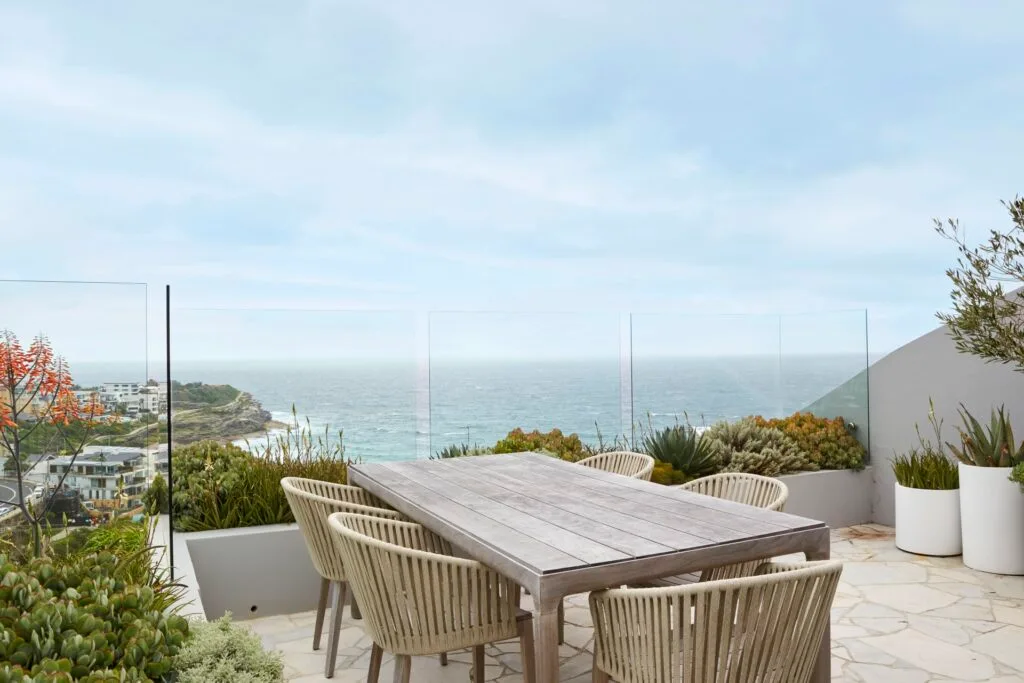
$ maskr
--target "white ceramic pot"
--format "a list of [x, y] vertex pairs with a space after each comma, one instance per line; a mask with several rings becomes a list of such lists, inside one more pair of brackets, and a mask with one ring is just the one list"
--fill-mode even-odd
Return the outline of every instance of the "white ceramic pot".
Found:
[[956, 556], [962, 553], [960, 513], [960, 490], [933, 490], [909, 488], [895, 483], [895, 494], [896, 546], [904, 551], [916, 554], [934, 556]]
[[964, 564], [973, 569], [997, 574], [1024, 575], [1024, 496], [1018, 484], [1009, 480], [1012, 467], [979, 467], [959, 463], [961, 494], [960, 501]]

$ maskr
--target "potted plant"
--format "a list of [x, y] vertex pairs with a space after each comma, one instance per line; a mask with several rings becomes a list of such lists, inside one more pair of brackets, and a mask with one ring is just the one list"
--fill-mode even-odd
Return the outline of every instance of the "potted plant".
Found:
[[954, 556], [962, 553], [959, 480], [957, 464], [940, 452], [914, 448], [908, 454], [895, 457], [891, 464], [896, 478], [895, 497], [896, 547], [911, 553], [934, 556]]
[[1024, 461], [1024, 446], [1015, 440], [1010, 422], [1003, 406], [992, 411], [990, 425], [984, 426], [961, 405], [960, 412], [964, 424], [960, 429], [961, 442], [959, 446], [946, 444], [959, 461], [961, 520], [964, 564], [974, 569], [999, 574], [1024, 575], [1024, 494], [1011, 478], [1014, 466]]

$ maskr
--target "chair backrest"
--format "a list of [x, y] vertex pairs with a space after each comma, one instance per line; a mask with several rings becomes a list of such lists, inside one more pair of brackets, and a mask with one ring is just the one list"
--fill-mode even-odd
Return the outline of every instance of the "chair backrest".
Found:
[[475, 561], [451, 556], [451, 547], [448, 542], [416, 523], [349, 513], [337, 513], [330, 516], [328, 524], [347, 569], [349, 584], [360, 606], [366, 627], [375, 643], [393, 654], [432, 654], [460, 649], [469, 645], [510, 638], [515, 635], [519, 596], [519, 586]]
[[694, 480], [680, 486], [681, 489], [749, 505], [776, 511], [782, 511], [789, 495], [788, 488], [783, 482], [777, 479], [760, 475], [744, 473], [720, 473]]
[[656, 461], [650, 456], [644, 454], [626, 451], [616, 451], [594, 455], [579, 461], [578, 464], [625, 476], [649, 481]]
[[296, 477], [287, 477], [280, 481], [293, 514], [302, 532], [313, 565], [322, 577], [335, 581], [346, 580], [345, 569], [337, 552], [327, 524], [327, 519], [333, 512], [353, 512], [389, 518], [401, 518], [401, 513], [385, 508], [383, 502], [359, 487]]
[[590, 603], [595, 629], [595, 665], [619, 683], [751, 683], [763, 681], [806, 683], [812, 675], [842, 569], [840, 561], [764, 565], [759, 576], [665, 588], [608, 590], [591, 593]]

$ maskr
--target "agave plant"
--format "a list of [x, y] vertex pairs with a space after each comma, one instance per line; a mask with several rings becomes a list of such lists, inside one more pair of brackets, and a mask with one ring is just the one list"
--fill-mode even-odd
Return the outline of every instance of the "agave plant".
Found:
[[961, 442], [959, 446], [947, 442], [946, 445], [958, 460], [966, 465], [985, 467], [1011, 467], [1024, 461], [1024, 443], [1018, 444], [1015, 439], [1010, 421], [1003, 406], [993, 410], [989, 426], [983, 425], [961, 405], [959, 411], [964, 425], [960, 430]]
[[711, 444], [693, 426], [677, 424], [659, 431], [651, 431], [643, 436], [643, 446], [646, 453], [659, 461], [670, 465], [676, 470], [683, 472], [691, 478], [706, 476], [717, 471], [719, 467], [719, 459]]

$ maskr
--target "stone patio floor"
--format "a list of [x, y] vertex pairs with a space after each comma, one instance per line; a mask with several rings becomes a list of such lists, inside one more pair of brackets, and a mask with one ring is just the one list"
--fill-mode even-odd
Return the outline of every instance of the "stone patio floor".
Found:
[[[893, 530], [876, 524], [833, 530], [832, 557], [845, 561], [844, 572], [832, 610], [832, 681], [916, 683], [959, 681], [1024, 682], [1024, 577], [1005, 577], [967, 570], [959, 558], [933, 558], [911, 555], [895, 548]], [[325, 649], [311, 650], [314, 612], [272, 617], [244, 622], [262, 637], [266, 647], [282, 651], [287, 680], [297, 683], [324, 682]], [[592, 629], [585, 595], [571, 597], [566, 604], [565, 644], [561, 648], [560, 680], [578, 683], [590, 682]], [[371, 643], [358, 622], [350, 619], [346, 609], [334, 682], [347, 683], [365, 680]], [[418, 657], [413, 659], [412, 680], [421, 683], [469, 683], [470, 651], [450, 653], [448, 667], [441, 667], [436, 657]], [[487, 646], [486, 680], [501, 683], [522, 682], [518, 642], [510, 641]], [[392, 658], [385, 653], [380, 682], [390, 681], [393, 668]]]

